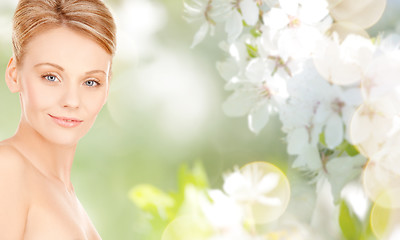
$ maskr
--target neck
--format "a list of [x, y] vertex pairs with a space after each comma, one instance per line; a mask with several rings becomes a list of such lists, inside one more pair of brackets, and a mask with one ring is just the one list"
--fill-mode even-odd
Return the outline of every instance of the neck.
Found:
[[25, 120], [21, 120], [16, 133], [12, 138], [13, 145], [21, 152], [28, 161], [44, 175], [49, 178], [61, 181], [66, 186], [68, 190], [73, 191], [73, 188], [70, 179], [70, 175], [76, 148], [76, 145], [61, 145], [51, 142], [46, 139], [28, 124]]

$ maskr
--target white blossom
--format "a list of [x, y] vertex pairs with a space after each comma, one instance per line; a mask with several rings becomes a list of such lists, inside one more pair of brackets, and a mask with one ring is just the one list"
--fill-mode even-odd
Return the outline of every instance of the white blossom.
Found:
[[344, 89], [339, 86], [335, 85], [330, 88], [330, 90], [325, 92], [324, 97], [319, 106], [316, 115], [316, 121], [325, 125], [324, 134], [325, 132], [325, 142], [328, 148], [333, 149], [343, 142], [343, 140], [345, 137], [345, 126], [349, 124], [356, 109], [362, 103], [361, 90], [358, 88], [352, 88]]
[[400, 113], [399, 105], [399, 101], [390, 96], [378, 100], [380, 101], [368, 102], [364, 102], [357, 110], [352, 119], [350, 127], [350, 134], [352, 143], [358, 146], [358, 148], [364, 156], [371, 157], [375, 154], [380, 151], [387, 140], [388, 134], [392, 128], [393, 118]]
[[354, 157], [345, 156], [347, 157], [337, 157], [329, 160], [325, 166], [327, 179], [331, 185], [331, 189], [334, 200], [337, 203], [339, 203], [342, 189], [346, 186], [346, 184], [359, 177], [366, 162], [366, 158], [361, 155], [358, 155]]
[[[358, 178], [363, 170], [364, 188], [370, 198], [378, 203], [381, 192], [392, 191], [400, 175], [398, 160], [400, 139], [400, 36], [395, 34], [384, 38], [371, 39], [364, 29], [380, 18], [384, 1], [338, 0], [208, 0], [225, 11], [219, 11], [228, 38], [220, 45], [230, 56], [216, 66], [226, 82], [225, 90], [234, 91], [223, 104], [225, 114], [232, 117], [247, 116], [249, 129], [257, 134], [265, 127], [273, 114], [278, 113], [287, 144], [287, 153], [294, 158], [292, 167], [304, 170], [314, 183], [318, 182], [317, 204], [312, 224], [318, 233], [311, 236], [325, 236], [334, 239], [338, 238], [339, 227], [337, 222], [322, 227], [322, 219], [327, 217], [320, 212], [325, 209], [330, 217], [335, 216], [332, 202], [339, 203], [344, 188], [349, 187], [348, 183]], [[247, 233], [240, 221], [253, 217], [266, 209], [273, 210], [283, 206], [285, 200], [273, 194], [278, 187], [279, 174], [273, 172], [269, 173], [250, 167], [225, 176], [224, 191], [210, 193], [213, 203], [208, 206], [205, 214], [219, 231], [212, 236], [211, 240], [234, 239], [258, 239], [257, 235]], [[297, 224], [273, 229], [261, 239], [311, 239], [309, 232]], [[206, 21], [195, 38], [195, 43], [201, 41], [212, 26]], [[254, 205], [270, 207], [257, 211], [253, 210]], [[360, 14], [360, 9], [367, 9], [372, 14]], [[351, 143], [361, 154], [352, 153]], [[400, 194], [397, 189], [393, 198], [397, 200]], [[385, 207], [400, 207], [379, 202]]]
[[219, 190], [208, 190], [209, 199], [202, 198], [200, 204], [203, 213], [208, 222], [213, 227], [213, 232], [208, 240], [261, 240], [265, 239], [260, 235], [256, 234], [248, 229], [248, 224], [253, 225], [259, 223], [264, 223], [276, 219], [283, 214], [287, 206], [290, 194], [290, 189], [286, 178], [280, 170], [271, 164], [262, 162], [257, 162], [249, 164], [226, 175], [224, 179], [223, 191]]
[[274, 7], [268, 12], [264, 14], [263, 19], [265, 24], [264, 33], [270, 36], [276, 41], [277, 55], [286, 60], [290, 58], [301, 59], [308, 58], [314, 51], [317, 41], [321, 39], [323, 34], [317, 25], [328, 15], [328, 5], [326, 1], [322, 0], [318, 1], [300, 0], [279, 0], [280, 7]]
[[258, 21], [259, 9], [255, 0], [214, 0], [222, 7], [223, 5], [225, 9], [229, 9], [230, 11], [226, 13], [225, 22], [225, 30], [228, 35], [228, 42], [232, 43], [239, 37], [243, 30], [243, 25], [242, 20], [249, 26], [254, 26]]
[[218, 231], [230, 231], [241, 228], [243, 220], [243, 213], [241, 208], [239, 204], [233, 199], [228, 196], [220, 190], [209, 190], [208, 194], [212, 201], [202, 201], [201, 206], [202, 210], [207, 219], [214, 228]]
[[226, 14], [227, 9], [223, 7], [213, 3], [213, 0], [184, 0], [184, 6], [185, 18], [188, 22], [199, 21], [201, 22], [201, 26], [195, 35], [193, 42], [191, 47], [193, 47], [200, 43], [206, 36], [209, 32], [212, 34], [214, 33], [214, 29], [217, 22], [222, 20]]
[[375, 47], [371, 40], [357, 35], [350, 35], [344, 39], [344, 41], [340, 44], [337, 35], [333, 35], [333, 40], [325, 37], [318, 42], [316, 53], [314, 55], [314, 60], [315, 66], [321, 75], [329, 82], [340, 85], [349, 85], [360, 82], [364, 74], [372, 60]]
[[278, 206], [282, 204], [279, 198], [265, 196], [270, 192], [277, 187], [280, 177], [277, 173], [271, 173], [264, 175], [256, 169], [242, 172], [236, 171], [229, 175], [225, 178], [225, 182], [223, 188], [226, 193], [238, 202], [242, 204], [249, 204], [258, 203], [266, 205]]
[[393, 44], [389, 38], [382, 40], [382, 45], [379, 46], [374, 56], [364, 73], [364, 76], [362, 82], [362, 89], [364, 94], [364, 98], [369, 101], [373, 101], [392, 93], [395, 91], [397, 96], [399, 95], [400, 91], [400, 84], [399, 80], [400, 72], [400, 53], [399, 42]]
[[229, 116], [237, 117], [240, 116], [248, 115], [249, 128], [256, 133], [260, 132], [261, 130], [267, 123], [271, 114], [276, 112], [279, 105], [283, 103], [288, 96], [286, 88], [286, 81], [278, 75], [272, 76], [269, 70], [266, 66], [266, 62], [262, 59], [255, 59], [250, 61], [246, 69], [245, 75], [242, 79], [232, 78], [228, 84], [230, 88], [234, 89], [234, 93], [229, 97], [223, 105], [224, 112]]

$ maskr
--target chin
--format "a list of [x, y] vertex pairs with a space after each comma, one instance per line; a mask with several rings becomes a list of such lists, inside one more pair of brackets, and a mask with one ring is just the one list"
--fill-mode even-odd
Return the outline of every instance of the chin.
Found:
[[48, 134], [42, 134], [42, 135], [47, 141], [52, 143], [56, 145], [64, 146], [69, 147], [76, 146], [81, 138], [83, 137], [81, 136], [77, 136], [74, 134], [53, 134], [50, 132], [46, 133]]
[[57, 145], [69, 147], [74, 146], [76, 146], [81, 138], [87, 133], [89, 129], [84, 128], [70, 129], [65, 129], [57, 127], [55, 128], [51, 128], [43, 129], [43, 131], [39, 132], [47, 141], [53, 143]]

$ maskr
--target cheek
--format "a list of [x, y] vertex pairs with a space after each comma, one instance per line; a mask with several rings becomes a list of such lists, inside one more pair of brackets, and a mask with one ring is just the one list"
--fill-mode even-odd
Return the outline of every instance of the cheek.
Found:
[[106, 91], [94, 91], [92, 92], [88, 91], [82, 98], [82, 104], [84, 105], [87, 112], [91, 117], [95, 118], [101, 110], [104, 104], [105, 104], [106, 98], [107, 96]]
[[56, 97], [60, 95], [55, 90], [55, 89], [43, 86], [43, 84], [39, 84], [37, 83], [32, 79], [27, 79], [23, 85], [23, 91], [21, 92], [24, 106], [27, 108], [43, 109], [51, 107], [52, 104], [54, 104]]

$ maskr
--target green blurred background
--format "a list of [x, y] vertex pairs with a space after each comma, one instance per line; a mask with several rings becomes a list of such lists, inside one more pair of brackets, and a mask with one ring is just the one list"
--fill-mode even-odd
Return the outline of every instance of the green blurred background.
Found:
[[[129, 199], [128, 192], [135, 185], [145, 183], [152, 184], [168, 192], [177, 190], [177, 171], [182, 164], [190, 165], [197, 160], [202, 161], [210, 180], [211, 187], [216, 188], [221, 186], [223, 173], [251, 161], [271, 161], [284, 170], [287, 168], [287, 156], [279, 122], [276, 117], [272, 118], [268, 126], [257, 136], [248, 130], [246, 118], [228, 118], [222, 114], [221, 104], [230, 93], [224, 90], [224, 80], [218, 75], [215, 64], [226, 57], [217, 45], [225, 36], [222, 28], [217, 28], [215, 36], [209, 37], [195, 49], [190, 49], [191, 42], [199, 24], [187, 24], [183, 19], [183, 2], [179, 0], [106, 0], [112, 11], [118, 24], [118, 50], [114, 61], [113, 78], [108, 101], [90, 132], [82, 139], [78, 147], [72, 172], [72, 179], [78, 196], [104, 240], [119, 239], [129, 239], [142, 240], [150, 229], [140, 212]], [[0, 76], [0, 140], [13, 136], [19, 122], [20, 110], [18, 95], [9, 93], [4, 81], [4, 71], [8, 60], [11, 55], [11, 24], [12, 16], [17, 0], [0, 0]], [[370, 30], [371, 36], [383, 31], [400, 29], [398, 12], [400, 8], [400, 0], [390, 0], [388, 8], [381, 22]]]

